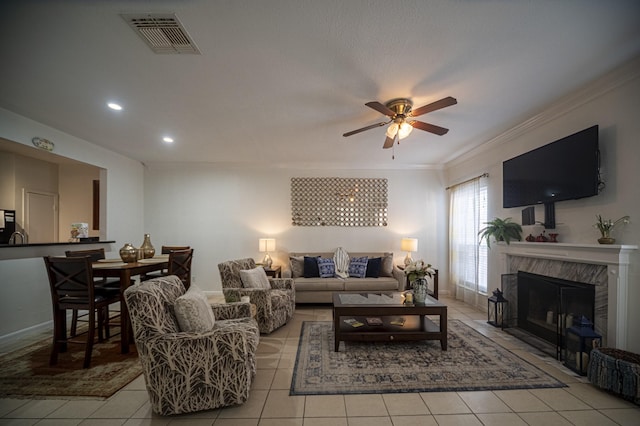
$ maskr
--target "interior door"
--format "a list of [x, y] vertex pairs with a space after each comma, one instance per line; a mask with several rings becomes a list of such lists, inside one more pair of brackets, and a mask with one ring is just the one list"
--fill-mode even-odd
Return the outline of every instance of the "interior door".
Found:
[[23, 194], [24, 212], [25, 217], [24, 224], [25, 231], [28, 237], [28, 243], [45, 243], [58, 242], [58, 194], [28, 190], [24, 190]]

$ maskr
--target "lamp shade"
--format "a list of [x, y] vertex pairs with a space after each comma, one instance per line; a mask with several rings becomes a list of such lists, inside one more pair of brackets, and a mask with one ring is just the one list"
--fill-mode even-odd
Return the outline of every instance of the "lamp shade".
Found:
[[416, 252], [418, 248], [418, 240], [415, 238], [403, 238], [401, 242], [401, 250], [409, 252]]
[[259, 240], [259, 251], [262, 252], [267, 252], [274, 251], [276, 246], [275, 239], [271, 238], [262, 238], [260, 239]]

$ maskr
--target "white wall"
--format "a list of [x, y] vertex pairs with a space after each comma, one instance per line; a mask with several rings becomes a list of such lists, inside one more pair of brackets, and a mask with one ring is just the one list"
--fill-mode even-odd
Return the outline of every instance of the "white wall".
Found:
[[[636, 60], [553, 105], [539, 115], [484, 145], [479, 149], [447, 165], [447, 184], [452, 184], [486, 171], [491, 175], [487, 180], [489, 189], [489, 217], [510, 217], [521, 223], [521, 208], [502, 209], [502, 161], [596, 124], [600, 125], [600, 147], [602, 159], [601, 171], [607, 187], [598, 196], [577, 200], [555, 203], [556, 219], [560, 242], [595, 244], [600, 234], [593, 226], [596, 213], [615, 220], [624, 215], [631, 215], [631, 223], [614, 235], [617, 244], [640, 245], [640, 143], [640, 121], [637, 116], [640, 109], [640, 60]], [[630, 291], [627, 303], [629, 331], [627, 339], [630, 345], [629, 350], [640, 353], [640, 283], [639, 264], [640, 254], [636, 251], [630, 269]], [[500, 265], [497, 251], [490, 251], [489, 274], [489, 288], [494, 288], [500, 284]], [[542, 226], [525, 226], [524, 235], [539, 235], [543, 230]], [[536, 209], [536, 220], [544, 220], [544, 209], [540, 205]], [[544, 173], [544, 164], [540, 164], [540, 173]]]
[[[0, 108], [0, 137], [26, 145], [31, 145], [31, 139], [36, 136], [45, 138], [55, 143], [55, 153], [63, 156], [106, 169], [108, 173], [100, 179], [106, 183], [101, 189], [106, 192], [104, 198], [107, 203], [107, 215], [105, 226], [101, 227], [101, 236], [103, 240], [115, 240], [116, 244], [107, 247], [107, 251], [118, 251], [125, 241], [143, 234], [143, 168], [140, 163], [54, 129]], [[42, 258], [42, 250], [21, 248], [0, 248], [0, 339], [17, 331], [48, 324], [51, 319], [51, 312], [49, 286]], [[12, 259], [7, 250], [12, 251], [19, 250], [27, 257], [22, 259]], [[49, 247], [46, 254], [64, 255], [64, 248]]]
[[[265, 254], [258, 252], [258, 239], [266, 236], [276, 238], [276, 253], [271, 253], [275, 265], [283, 265], [288, 261], [287, 253], [294, 251], [331, 251], [342, 245], [347, 251], [393, 251], [398, 263], [406, 256], [400, 249], [401, 237], [411, 236], [419, 239], [419, 252], [412, 255], [414, 259], [423, 258], [437, 267], [446, 264], [446, 200], [441, 170], [392, 171], [386, 170], [310, 170], [233, 168], [212, 164], [168, 165], [164, 164], [145, 168], [145, 231], [151, 234], [152, 242], [158, 251], [161, 245], [189, 245], [194, 248], [193, 273], [196, 283], [205, 290], [222, 291], [217, 264], [223, 261], [251, 256], [259, 262]], [[294, 177], [351, 177], [388, 178], [389, 225], [385, 227], [350, 228], [338, 227], [304, 227], [291, 225], [290, 181]]]

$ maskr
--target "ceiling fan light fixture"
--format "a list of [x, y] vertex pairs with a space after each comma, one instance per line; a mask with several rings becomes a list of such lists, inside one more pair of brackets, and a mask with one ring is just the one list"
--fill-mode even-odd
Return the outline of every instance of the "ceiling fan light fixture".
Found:
[[375, 101], [365, 103], [366, 106], [386, 116], [390, 121], [372, 124], [343, 134], [343, 137], [354, 135], [370, 129], [384, 126], [390, 123], [386, 131], [386, 139], [383, 145], [383, 149], [388, 149], [393, 147], [396, 142], [409, 136], [414, 128], [441, 136], [447, 133], [448, 129], [421, 121], [415, 120], [413, 118], [453, 105], [457, 104], [457, 100], [449, 96], [421, 107], [413, 110], [413, 103], [410, 99], [402, 98], [393, 99], [385, 104]]
[[399, 127], [398, 134], [399, 139], [403, 139], [410, 135], [413, 129], [413, 127], [408, 123], [403, 121], [400, 125]]
[[394, 121], [388, 128], [386, 132], [386, 136], [393, 139], [395, 137], [399, 130], [400, 127], [397, 122], [396, 124]]

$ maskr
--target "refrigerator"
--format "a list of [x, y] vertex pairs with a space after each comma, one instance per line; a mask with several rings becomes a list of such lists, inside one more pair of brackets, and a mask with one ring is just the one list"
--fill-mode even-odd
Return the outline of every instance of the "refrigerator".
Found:
[[16, 223], [15, 219], [16, 217], [15, 210], [8, 210], [0, 209], [0, 244], [8, 244], [12, 233], [16, 231]]

